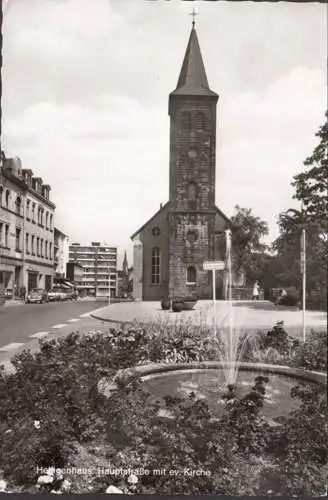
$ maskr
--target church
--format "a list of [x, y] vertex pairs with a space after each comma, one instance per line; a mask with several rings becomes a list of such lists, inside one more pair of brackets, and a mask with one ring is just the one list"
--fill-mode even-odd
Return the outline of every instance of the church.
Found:
[[[170, 139], [169, 182], [169, 201], [131, 236], [133, 243], [133, 295], [136, 300], [149, 301], [157, 301], [166, 298], [193, 296], [199, 299], [208, 299], [212, 297], [212, 273], [203, 269], [204, 260], [225, 260], [225, 230], [231, 228], [231, 222], [215, 204], [216, 158], [216, 122], [218, 94], [210, 89], [200, 49], [194, 20], [190, 35], [176, 89], [169, 95]], [[224, 271], [217, 273], [217, 298], [222, 298], [224, 287]]]

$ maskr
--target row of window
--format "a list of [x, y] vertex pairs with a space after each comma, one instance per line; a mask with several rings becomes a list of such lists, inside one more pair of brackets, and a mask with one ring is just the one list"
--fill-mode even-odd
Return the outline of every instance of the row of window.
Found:
[[[47, 241], [42, 238], [27, 234], [26, 232], [25, 237], [25, 248], [26, 254], [31, 254], [40, 257], [48, 259], [52, 259], [53, 247], [53, 243]], [[9, 232], [10, 228], [9, 224], [0, 223], [0, 246], [5, 246], [3, 247], [9, 248]], [[22, 250], [22, 231], [20, 228], [16, 228], [15, 237], [15, 250], [21, 252]]]
[[39, 237], [35, 237], [35, 235], [31, 235], [28, 233], [26, 233], [25, 238], [25, 247], [26, 253], [38, 256], [42, 258], [52, 259], [53, 251], [53, 243], [43, 239]]
[[190, 112], [186, 111], [185, 111], [181, 113], [180, 121], [181, 127], [184, 130], [192, 130], [201, 131], [205, 130], [206, 126], [206, 121], [205, 114], [201, 112], [198, 112], [194, 114]]
[[[46, 229], [53, 230], [53, 215], [44, 209], [42, 205], [37, 206], [37, 204], [28, 199], [26, 202], [26, 216], [27, 220], [32, 220], [35, 224], [37, 215], [37, 223], [41, 226], [45, 225]], [[10, 201], [10, 191], [7, 189], [5, 193], [3, 192], [3, 188], [4, 187], [0, 186], [0, 206], [9, 209]], [[21, 197], [17, 194], [15, 202], [15, 210], [17, 214], [22, 215], [22, 202]], [[35, 212], [37, 208], [37, 213]]]
[[[152, 249], [151, 268], [151, 283], [154, 285], [159, 285], [161, 281], [161, 254], [159, 248], [156, 247]], [[186, 276], [186, 280], [187, 284], [196, 284], [197, 276], [197, 272], [195, 266], [188, 266]]]

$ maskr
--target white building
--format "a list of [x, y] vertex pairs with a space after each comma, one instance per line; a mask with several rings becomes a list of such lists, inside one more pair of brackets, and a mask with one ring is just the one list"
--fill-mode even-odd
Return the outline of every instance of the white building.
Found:
[[93, 242], [88, 246], [83, 246], [78, 243], [73, 243], [69, 248], [69, 261], [78, 263], [83, 266], [83, 270], [84, 274], [80, 289], [84, 290], [86, 294], [99, 297], [104, 296], [108, 296], [110, 287], [110, 297], [116, 297], [118, 292], [117, 269], [117, 247], [110, 246], [99, 242]]
[[69, 237], [57, 228], [55, 226], [54, 235], [54, 260], [55, 278], [66, 278], [66, 266], [69, 261]]
[[7, 159], [2, 156], [0, 168], [0, 284], [5, 290], [7, 297], [16, 296], [23, 296], [24, 292], [36, 288], [51, 289], [54, 271], [54, 219], [55, 205], [49, 199], [50, 186], [43, 183], [43, 179], [34, 176], [32, 170], [22, 169], [19, 158]]

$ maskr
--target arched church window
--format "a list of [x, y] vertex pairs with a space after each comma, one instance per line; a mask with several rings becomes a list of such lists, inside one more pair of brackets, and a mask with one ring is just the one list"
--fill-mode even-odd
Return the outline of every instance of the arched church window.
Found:
[[200, 112], [197, 112], [195, 116], [195, 128], [197, 131], [201, 131], [205, 130], [205, 117], [204, 113]]
[[187, 283], [190, 284], [195, 284], [196, 282], [197, 273], [196, 272], [196, 268], [193, 266], [189, 266], [187, 269]]
[[151, 283], [155, 285], [160, 284], [160, 248], [156, 247], [152, 249], [152, 255], [151, 260], [152, 258], [151, 267]]
[[181, 125], [182, 129], [186, 130], [190, 130], [191, 128], [191, 114], [188, 112], [182, 112], [181, 117]]

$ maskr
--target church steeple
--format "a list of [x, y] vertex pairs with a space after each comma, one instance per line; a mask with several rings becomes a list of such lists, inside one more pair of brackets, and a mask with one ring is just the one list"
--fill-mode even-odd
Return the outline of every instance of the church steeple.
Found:
[[181, 70], [176, 89], [170, 95], [190, 95], [199, 96], [203, 95], [212, 96], [217, 96], [217, 94], [210, 90], [204, 65], [201, 53], [197, 35], [194, 25], [194, 20]]

